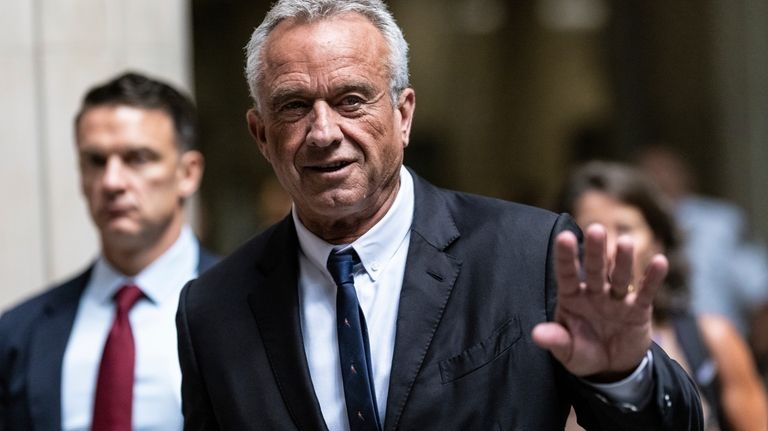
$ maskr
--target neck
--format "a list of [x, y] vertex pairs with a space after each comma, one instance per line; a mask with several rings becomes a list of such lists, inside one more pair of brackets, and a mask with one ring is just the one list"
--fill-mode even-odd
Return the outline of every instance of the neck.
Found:
[[179, 237], [184, 223], [183, 216], [173, 220], [156, 235], [152, 236], [152, 238], [141, 241], [136, 241], [140, 244], [132, 245], [126, 245], [127, 241], [114, 240], [108, 241], [102, 237], [102, 251], [105, 258], [112, 266], [123, 274], [129, 276], [133, 276], [139, 273], [167, 251], [176, 241]]
[[297, 208], [298, 217], [308, 230], [330, 244], [348, 244], [355, 241], [379, 222], [386, 214], [393, 204], [398, 192], [400, 184], [398, 175], [397, 183], [390, 193], [386, 195], [379, 201], [369, 206], [370, 210], [353, 212], [342, 217], [330, 218], [317, 215], [305, 216], [304, 212]]

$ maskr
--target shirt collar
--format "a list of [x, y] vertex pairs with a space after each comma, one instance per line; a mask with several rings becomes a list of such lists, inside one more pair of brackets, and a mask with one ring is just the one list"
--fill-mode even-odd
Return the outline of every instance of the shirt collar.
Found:
[[410, 229], [413, 217], [414, 203], [414, 193], [412, 176], [405, 167], [401, 166], [400, 171], [400, 186], [393, 204], [381, 220], [353, 243], [341, 246], [328, 243], [318, 237], [311, 232], [302, 224], [293, 207], [292, 214], [301, 250], [312, 263], [323, 270], [332, 281], [326, 267], [327, 258], [334, 249], [342, 250], [352, 246], [357, 253], [369, 277], [374, 281], [378, 278], [382, 266], [392, 258]]
[[170, 248], [139, 273], [133, 277], [122, 274], [109, 263], [103, 255], [96, 260], [89, 283], [87, 295], [91, 295], [100, 303], [110, 303], [116, 292], [121, 286], [131, 283], [136, 284], [150, 301], [154, 303], [160, 303], [169, 298], [175, 299], [175, 294], [179, 292], [184, 283], [197, 275], [197, 263], [199, 259], [199, 248], [195, 237], [190, 227], [186, 224], [182, 229], [180, 235]]

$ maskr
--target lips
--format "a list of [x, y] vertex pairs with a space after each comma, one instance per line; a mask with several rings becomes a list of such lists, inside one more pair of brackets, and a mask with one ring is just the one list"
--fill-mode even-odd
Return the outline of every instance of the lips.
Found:
[[334, 172], [341, 170], [347, 166], [348, 166], [353, 162], [347, 161], [337, 161], [332, 163], [318, 164], [306, 168], [314, 171], [325, 173], [329, 173]]
[[111, 219], [113, 218], [117, 218], [125, 216], [132, 211], [132, 207], [128, 206], [109, 206], [102, 211], [107, 217]]

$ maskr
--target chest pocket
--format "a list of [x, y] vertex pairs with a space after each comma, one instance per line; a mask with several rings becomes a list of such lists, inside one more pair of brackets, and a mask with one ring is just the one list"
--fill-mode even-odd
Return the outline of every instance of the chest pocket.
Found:
[[470, 373], [482, 367], [495, 359], [507, 350], [520, 338], [521, 332], [519, 318], [514, 316], [498, 328], [487, 338], [471, 346], [458, 355], [439, 362], [441, 378], [443, 384], [449, 383]]

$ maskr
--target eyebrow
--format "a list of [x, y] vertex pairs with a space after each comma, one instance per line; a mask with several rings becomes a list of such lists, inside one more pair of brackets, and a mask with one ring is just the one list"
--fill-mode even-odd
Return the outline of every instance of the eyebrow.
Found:
[[111, 149], [107, 151], [84, 144], [78, 150], [78, 154], [89, 155], [97, 155], [118, 154], [122, 155], [130, 152], [143, 151], [157, 153], [159, 152], [150, 145], [141, 143], [133, 143], [126, 146], [122, 146], [116, 149]]
[[357, 92], [361, 93], [367, 97], [372, 97], [377, 93], [375, 87], [370, 84], [366, 82], [353, 82], [345, 84], [339, 89], [338, 94], [344, 94], [353, 92]]
[[[314, 99], [315, 97], [312, 93], [303, 88], [292, 86], [278, 87], [270, 94], [268, 106], [273, 110], [285, 101], [295, 98], [306, 99]], [[332, 90], [331, 98], [344, 94], [358, 92], [368, 98], [374, 97], [377, 93], [377, 89], [369, 83], [364, 81], [358, 81], [354, 82], [348, 82], [343, 84], [339, 87]]]

